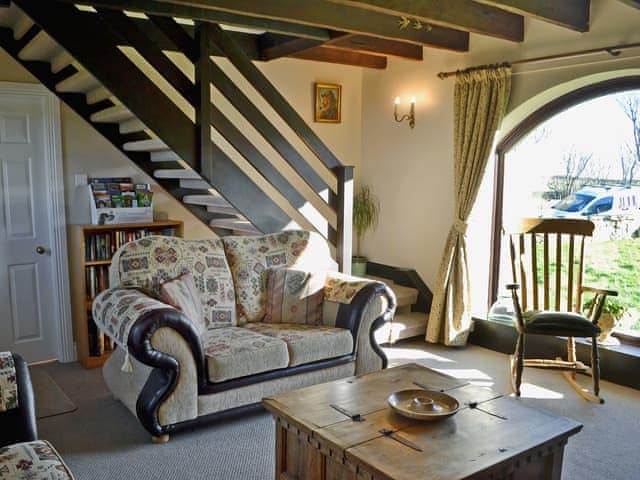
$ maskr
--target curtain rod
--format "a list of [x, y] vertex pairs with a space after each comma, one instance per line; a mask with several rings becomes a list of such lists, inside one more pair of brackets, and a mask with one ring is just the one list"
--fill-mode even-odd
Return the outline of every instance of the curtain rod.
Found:
[[[612, 46], [572, 52], [562, 54], [558, 54], [519, 60], [511, 62], [503, 62], [512, 66], [517, 65], [557, 60], [560, 59], [579, 57], [599, 53], [607, 53], [616, 58], [623, 50], [640, 47], [640, 43], [634, 43], [632, 44], [628, 44]], [[455, 71], [441, 72], [436, 75], [441, 79], [444, 79], [458, 74], [462, 70], [457, 70]], [[471, 67], [474, 68], [483, 68], [481, 67]]]

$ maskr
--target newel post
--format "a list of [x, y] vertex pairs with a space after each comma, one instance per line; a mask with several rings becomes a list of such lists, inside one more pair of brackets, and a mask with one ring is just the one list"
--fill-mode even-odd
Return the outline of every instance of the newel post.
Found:
[[352, 241], [353, 237], [352, 215], [353, 209], [353, 196], [354, 192], [353, 177], [354, 167], [350, 166], [338, 166], [333, 169], [337, 179], [337, 190], [336, 203], [337, 223], [336, 256], [340, 271], [347, 274], [351, 274]]

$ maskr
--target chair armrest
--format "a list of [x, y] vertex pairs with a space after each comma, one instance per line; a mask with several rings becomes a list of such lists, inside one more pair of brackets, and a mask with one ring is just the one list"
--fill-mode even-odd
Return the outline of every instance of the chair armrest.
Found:
[[581, 289], [584, 292], [588, 292], [609, 296], [618, 296], [618, 292], [614, 290], [611, 290], [593, 287], [587, 286], [582, 286]]
[[15, 379], [17, 386], [17, 397], [18, 403], [17, 407], [9, 409], [0, 413], [0, 445], [2, 447], [14, 443], [32, 441], [36, 440], [38, 435], [37, 430], [35, 408], [35, 400], [29, 372], [27, 365], [20, 355], [13, 353], [9, 356], [13, 359], [13, 367], [15, 370]]
[[388, 359], [376, 341], [374, 334], [376, 330], [392, 319], [396, 309], [396, 299], [392, 290], [382, 282], [330, 272], [328, 276], [325, 291], [325, 301], [339, 303], [335, 321], [335, 327], [345, 328], [350, 330], [354, 340], [354, 350], [357, 355], [357, 368], [356, 373], [360, 374], [387, 367]]

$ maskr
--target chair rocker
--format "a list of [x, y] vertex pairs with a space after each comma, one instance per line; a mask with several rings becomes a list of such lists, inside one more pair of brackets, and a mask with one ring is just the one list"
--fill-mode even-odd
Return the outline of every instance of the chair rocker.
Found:
[[[574, 389], [587, 400], [598, 403], [605, 403], [599, 395], [599, 356], [597, 338], [601, 331], [598, 322], [607, 296], [618, 296], [616, 291], [590, 287], [582, 285], [584, 265], [585, 239], [592, 236], [594, 225], [591, 221], [579, 219], [556, 219], [526, 218], [520, 220], [517, 225], [509, 230], [509, 244], [513, 282], [507, 286], [513, 299], [518, 337], [514, 353], [511, 357], [511, 378], [513, 390], [519, 396], [524, 367], [548, 368], [560, 370]], [[543, 335], [567, 337], [567, 359], [525, 359], [525, 339], [527, 335]], [[591, 366], [586, 365], [576, 358], [575, 337], [591, 339]], [[586, 389], [576, 380], [576, 373], [584, 373], [593, 377], [593, 391]], [[582, 302], [585, 291], [595, 295], [592, 305], [586, 315], [582, 314]]]

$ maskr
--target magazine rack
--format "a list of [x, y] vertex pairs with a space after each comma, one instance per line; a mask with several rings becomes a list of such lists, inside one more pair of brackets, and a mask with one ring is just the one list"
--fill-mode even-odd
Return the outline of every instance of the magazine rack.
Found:
[[153, 221], [153, 205], [146, 207], [98, 208], [95, 203], [93, 194], [90, 185], [80, 185], [75, 188], [73, 200], [70, 211], [70, 223], [80, 225], [91, 224], [98, 225], [144, 223], [148, 223]]

